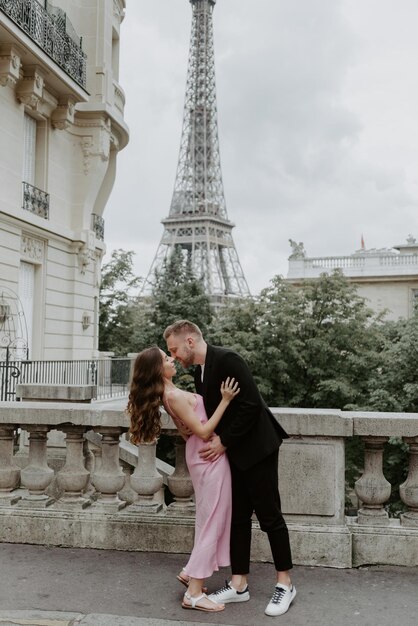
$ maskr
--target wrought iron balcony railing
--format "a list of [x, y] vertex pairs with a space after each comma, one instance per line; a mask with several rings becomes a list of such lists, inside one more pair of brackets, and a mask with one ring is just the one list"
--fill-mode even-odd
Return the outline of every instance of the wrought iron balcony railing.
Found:
[[86, 85], [86, 56], [82, 49], [82, 39], [77, 36], [64, 11], [54, 6], [49, 2], [46, 3], [46, 8], [42, 7], [37, 0], [0, 0], [0, 9], [22, 30], [76, 82], [85, 89]]
[[92, 213], [92, 228], [98, 240], [104, 241], [104, 226], [105, 222], [103, 217], [96, 214]]
[[49, 194], [33, 186], [26, 182], [23, 182], [23, 203], [22, 208], [46, 219], [49, 219]]

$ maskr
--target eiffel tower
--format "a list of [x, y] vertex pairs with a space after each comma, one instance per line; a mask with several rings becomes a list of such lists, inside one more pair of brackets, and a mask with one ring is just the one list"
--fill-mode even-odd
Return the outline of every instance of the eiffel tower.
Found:
[[142, 291], [143, 296], [151, 291], [156, 271], [161, 270], [165, 261], [178, 246], [190, 263], [196, 277], [202, 280], [206, 291], [213, 304], [221, 303], [228, 297], [249, 297], [250, 292], [242, 270], [232, 237], [233, 223], [228, 220], [222, 180], [218, 135], [212, 13], [217, 0], [190, 0], [192, 7], [192, 24], [183, 123], [179, 159], [169, 216], [162, 220], [164, 231]]

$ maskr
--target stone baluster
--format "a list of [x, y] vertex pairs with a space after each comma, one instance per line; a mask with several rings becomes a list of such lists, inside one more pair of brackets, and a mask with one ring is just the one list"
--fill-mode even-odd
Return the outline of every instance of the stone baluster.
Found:
[[55, 500], [44, 493], [54, 477], [54, 471], [47, 465], [47, 439], [49, 428], [47, 425], [31, 425], [24, 428], [29, 432], [29, 457], [28, 464], [25, 468], [21, 470], [21, 482], [22, 486], [28, 489], [29, 494], [22, 497], [18, 504], [20, 506], [42, 507], [50, 505]]
[[57, 473], [57, 480], [59, 488], [65, 492], [56, 505], [60, 508], [67, 508], [68, 504], [71, 509], [75, 507], [84, 508], [92, 502], [82, 495], [87, 486], [90, 474], [85, 466], [84, 453], [84, 437], [85, 427], [68, 425], [60, 428], [66, 435], [66, 459], [65, 464], [61, 470]]
[[14, 504], [20, 499], [20, 495], [12, 494], [13, 490], [18, 486], [20, 478], [20, 468], [14, 464], [13, 455], [14, 439], [15, 425], [3, 424], [0, 428], [0, 505], [5, 505]]
[[173, 496], [174, 500], [167, 508], [167, 513], [171, 515], [186, 516], [195, 514], [195, 505], [192, 498], [194, 491], [192, 483], [185, 459], [185, 442], [182, 437], [175, 435], [175, 471], [168, 477], [167, 481], [170, 492]]
[[138, 463], [130, 479], [130, 485], [138, 495], [138, 498], [129, 509], [130, 512], [155, 513], [159, 512], [162, 508], [162, 503], [155, 499], [155, 495], [159, 492], [163, 484], [163, 479], [156, 469], [156, 442], [151, 443], [142, 443], [138, 445]]
[[405, 482], [400, 487], [400, 494], [402, 501], [408, 506], [408, 511], [401, 515], [401, 524], [406, 527], [418, 528], [418, 437], [405, 437], [404, 441], [409, 444], [409, 468], [408, 475]]
[[84, 496], [90, 499], [96, 499], [95, 496], [97, 493], [92, 483], [92, 477], [94, 473], [95, 469], [97, 465], [96, 460], [96, 456], [90, 448], [88, 440], [84, 436], [83, 443], [83, 447], [84, 465], [89, 474], [86, 488], [84, 490]]
[[360, 479], [355, 482], [355, 493], [362, 503], [362, 507], [358, 512], [358, 524], [385, 526], [389, 524], [389, 519], [388, 514], [383, 505], [389, 499], [391, 492], [391, 485], [386, 479], [383, 474], [383, 449], [388, 437], [364, 437], [365, 443], [365, 447], [364, 472]]
[[119, 438], [124, 429], [117, 427], [108, 427], [100, 426], [93, 429], [97, 432], [102, 435], [102, 446], [101, 463], [99, 467], [95, 468], [92, 481], [94, 486], [100, 494], [97, 500], [92, 506], [101, 508], [104, 512], [108, 512], [112, 513], [126, 506], [126, 502], [122, 501], [118, 496], [118, 492], [123, 488], [125, 481], [125, 476], [119, 463]]

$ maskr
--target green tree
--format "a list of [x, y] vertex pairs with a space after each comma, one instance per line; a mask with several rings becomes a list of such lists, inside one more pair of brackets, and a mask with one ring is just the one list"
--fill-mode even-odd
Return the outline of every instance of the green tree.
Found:
[[331, 275], [321, 275], [320, 279], [307, 284], [303, 290], [305, 304], [303, 318], [299, 333], [303, 349], [303, 362], [300, 381], [303, 391], [292, 399], [292, 404], [297, 406], [347, 409], [367, 399], [370, 378], [375, 376], [381, 361], [380, 351], [382, 346], [381, 321], [367, 306], [364, 299], [358, 295], [356, 289], [343, 275], [341, 271], [336, 271]]
[[184, 255], [182, 247], [177, 245], [173, 252], [165, 261], [161, 270], [156, 273], [154, 286], [148, 307], [148, 340], [152, 343], [165, 347], [162, 337], [165, 328], [177, 319], [189, 319], [199, 325], [204, 334], [213, 316], [213, 311], [209, 297], [206, 293], [203, 284], [193, 273], [189, 257]]
[[111, 351], [118, 355], [124, 355], [133, 350], [132, 338], [138, 319], [137, 308], [134, 304], [132, 292], [139, 286], [140, 279], [133, 274], [133, 260], [134, 252], [119, 249], [112, 252], [110, 261], [102, 267], [101, 284], [99, 298], [99, 351]]
[[278, 276], [273, 279], [257, 300], [237, 302], [221, 311], [212, 325], [211, 340], [237, 349], [247, 360], [255, 376], [261, 391], [270, 406], [287, 406], [350, 409], [354, 403], [365, 402], [368, 396], [370, 377], [375, 374], [380, 363], [381, 335], [379, 319], [373, 315], [355, 289], [339, 271], [329, 276], [324, 274], [316, 281], [297, 289]]

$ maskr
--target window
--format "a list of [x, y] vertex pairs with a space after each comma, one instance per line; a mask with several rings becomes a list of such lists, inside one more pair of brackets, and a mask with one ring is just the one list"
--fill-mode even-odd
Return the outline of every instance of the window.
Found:
[[25, 112], [24, 116], [23, 139], [23, 169], [22, 173], [23, 187], [23, 193], [22, 208], [46, 219], [49, 219], [49, 194], [44, 191], [46, 187], [46, 175], [48, 128], [47, 122], [43, 120], [38, 121]]
[[37, 121], [29, 115], [25, 113], [24, 118], [24, 131], [23, 154], [23, 181], [28, 183], [33, 186], [35, 186], [36, 169], [36, 151], [37, 129]]

